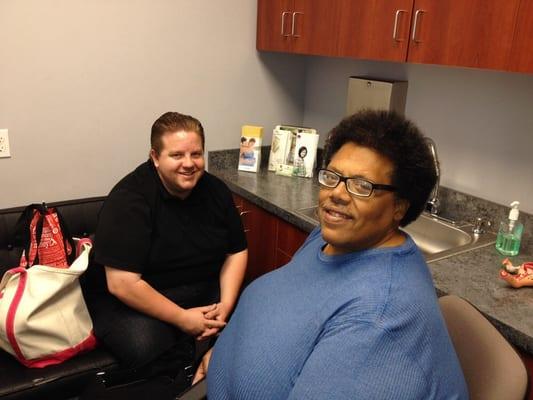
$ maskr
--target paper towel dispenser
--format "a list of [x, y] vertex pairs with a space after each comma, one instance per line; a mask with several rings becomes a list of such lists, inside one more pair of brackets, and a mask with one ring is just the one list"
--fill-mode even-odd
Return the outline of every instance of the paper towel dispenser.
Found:
[[349, 80], [347, 101], [346, 110], [346, 115], [350, 115], [362, 109], [382, 109], [395, 111], [404, 116], [405, 110], [406, 98], [408, 83], [407, 81], [394, 81], [371, 79], [363, 77], [350, 77]]

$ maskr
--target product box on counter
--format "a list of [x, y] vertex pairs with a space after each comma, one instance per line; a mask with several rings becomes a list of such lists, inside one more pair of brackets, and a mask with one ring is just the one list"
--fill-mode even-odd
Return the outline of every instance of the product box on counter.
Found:
[[238, 170], [253, 172], [257, 172], [261, 163], [261, 150], [263, 131], [263, 127], [259, 126], [243, 125], [241, 131], [239, 158]]
[[315, 129], [309, 128], [286, 125], [279, 125], [274, 128], [271, 149], [268, 166], [268, 169], [282, 175], [288, 175], [306, 177], [312, 177], [315, 164], [319, 137]]

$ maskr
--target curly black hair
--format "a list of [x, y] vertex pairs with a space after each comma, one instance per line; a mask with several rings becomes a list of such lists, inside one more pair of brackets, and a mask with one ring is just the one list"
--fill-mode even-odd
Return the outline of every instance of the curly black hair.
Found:
[[409, 208], [400, 223], [402, 227], [415, 220], [425, 208], [429, 196], [437, 181], [437, 174], [435, 162], [430, 151], [427, 140], [412, 122], [395, 112], [379, 110], [363, 110], [344, 119], [330, 131], [327, 138], [324, 151], [324, 168], [328, 165], [335, 154], [345, 143], [349, 142], [372, 149], [391, 161], [393, 165], [392, 184], [397, 188], [396, 197], [409, 201]]

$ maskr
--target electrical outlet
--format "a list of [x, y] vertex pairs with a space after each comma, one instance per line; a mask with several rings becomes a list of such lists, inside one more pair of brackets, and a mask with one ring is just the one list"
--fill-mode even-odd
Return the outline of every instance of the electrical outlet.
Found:
[[8, 133], [8, 129], [0, 129], [0, 158], [6, 158], [11, 157], [10, 153], [9, 140]]

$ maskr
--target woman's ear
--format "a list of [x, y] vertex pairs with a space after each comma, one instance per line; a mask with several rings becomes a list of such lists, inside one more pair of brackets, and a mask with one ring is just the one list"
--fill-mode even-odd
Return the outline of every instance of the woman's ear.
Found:
[[410, 202], [406, 199], [398, 198], [395, 200], [394, 211], [394, 220], [398, 222], [398, 223], [402, 220], [410, 206]]

